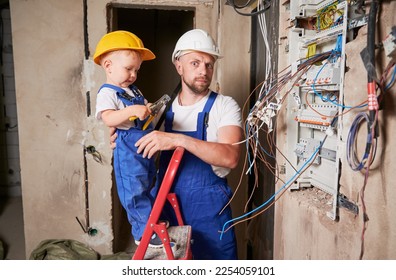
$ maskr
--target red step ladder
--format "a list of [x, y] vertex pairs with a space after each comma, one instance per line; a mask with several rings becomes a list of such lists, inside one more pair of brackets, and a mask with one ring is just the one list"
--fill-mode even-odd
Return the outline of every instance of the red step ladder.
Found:
[[[177, 259], [181, 260], [186, 259], [192, 259], [192, 255], [190, 246], [191, 242], [191, 226], [184, 225], [176, 195], [173, 193], [169, 193], [179, 166], [181, 160], [184, 153], [184, 148], [178, 147], [175, 150], [170, 161], [161, 185], [156, 199], [145, 229], [140, 242], [132, 258], [133, 260], [154, 259], [166, 259], [173, 260]], [[165, 223], [159, 223], [159, 218], [164, 206], [167, 201], [171, 204], [175, 212], [177, 219], [179, 225], [166, 228]], [[160, 249], [153, 249], [148, 247], [149, 242], [151, 237], [154, 232], [160, 237], [164, 245], [164, 247]]]

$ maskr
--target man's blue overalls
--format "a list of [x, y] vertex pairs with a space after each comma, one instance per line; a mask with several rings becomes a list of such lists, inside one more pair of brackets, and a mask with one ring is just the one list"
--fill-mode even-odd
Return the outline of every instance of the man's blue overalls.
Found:
[[[185, 151], [177, 172], [171, 192], [175, 192], [180, 203], [181, 212], [184, 222], [192, 227], [192, 251], [194, 259], [237, 259], [236, 244], [233, 228], [223, 234], [222, 240], [220, 240], [220, 231], [225, 223], [232, 219], [231, 210], [229, 206], [219, 216], [219, 213], [227, 203], [232, 196], [232, 192], [227, 183], [225, 178], [221, 178], [214, 173], [211, 166], [187, 151]], [[174, 131], [172, 128], [174, 114], [171, 107], [166, 114], [165, 123], [165, 131], [180, 133], [202, 140], [206, 141], [206, 131], [209, 112], [217, 96], [217, 93], [212, 92], [203, 110], [198, 116], [197, 126], [196, 131], [184, 132]], [[158, 191], [159, 183], [161, 182], [173, 151], [161, 151], [159, 177], [154, 192]], [[171, 225], [177, 225], [177, 221], [173, 211], [167, 204], [164, 210], [164, 219], [168, 219]]]
[[[140, 240], [151, 212], [153, 202], [149, 192], [156, 174], [155, 158], [149, 159], [143, 158], [142, 155], [137, 153], [137, 148], [134, 143], [139, 139], [153, 130], [151, 123], [146, 130], [141, 130], [146, 120], [142, 121], [135, 119], [135, 126], [127, 130], [117, 129], [116, 148], [114, 149], [113, 162], [118, 194], [121, 203], [127, 213], [128, 220], [132, 226], [132, 234], [136, 240]], [[144, 106], [144, 98], [140, 93], [136, 86], [131, 85], [130, 88], [136, 97], [129, 96], [122, 88], [109, 84], [105, 84], [101, 87], [108, 87], [114, 89], [117, 93], [118, 98], [127, 106], [139, 104]]]

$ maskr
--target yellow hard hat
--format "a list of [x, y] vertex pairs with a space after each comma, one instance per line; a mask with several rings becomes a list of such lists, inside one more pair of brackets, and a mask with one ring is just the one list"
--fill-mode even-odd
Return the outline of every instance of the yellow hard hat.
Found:
[[98, 43], [96, 49], [95, 53], [93, 57], [95, 63], [100, 65], [100, 56], [108, 52], [117, 50], [126, 49], [135, 50], [140, 52], [142, 56], [142, 61], [155, 59], [155, 56], [152, 51], [144, 47], [143, 43], [140, 38], [139, 38], [134, 34], [128, 31], [118, 30], [105, 34]]

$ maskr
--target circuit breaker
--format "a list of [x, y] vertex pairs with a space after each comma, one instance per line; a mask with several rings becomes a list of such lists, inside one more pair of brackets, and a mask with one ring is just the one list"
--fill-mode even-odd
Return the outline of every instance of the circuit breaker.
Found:
[[332, 196], [332, 210], [327, 213], [330, 218], [335, 220], [337, 215], [338, 188], [340, 172], [340, 155], [339, 148], [341, 144], [340, 133], [342, 125], [343, 97], [343, 81], [345, 70], [345, 46], [348, 28], [348, 1], [310, 0], [312, 1], [292, 0], [290, 4], [290, 18], [293, 25], [289, 32], [289, 60], [291, 67], [291, 76], [295, 77], [289, 85], [290, 91], [287, 102], [287, 142], [288, 158], [292, 165], [286, 166], [286, 173], [289, 178], [298, 173], [290, 189], [297, 189], [311, 187], [318, 188]]

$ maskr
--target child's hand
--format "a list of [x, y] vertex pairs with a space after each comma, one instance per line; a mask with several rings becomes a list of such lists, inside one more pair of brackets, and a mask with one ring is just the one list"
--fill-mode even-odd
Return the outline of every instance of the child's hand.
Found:
[[135, 116], [139, 118], [140, 120], [144, 120], [145, 119], [149, 116], [151, 112], [149, 108], [148, 104], [146, 105], [132, 105], [128, 107], [131, 111], [131, 116]]

